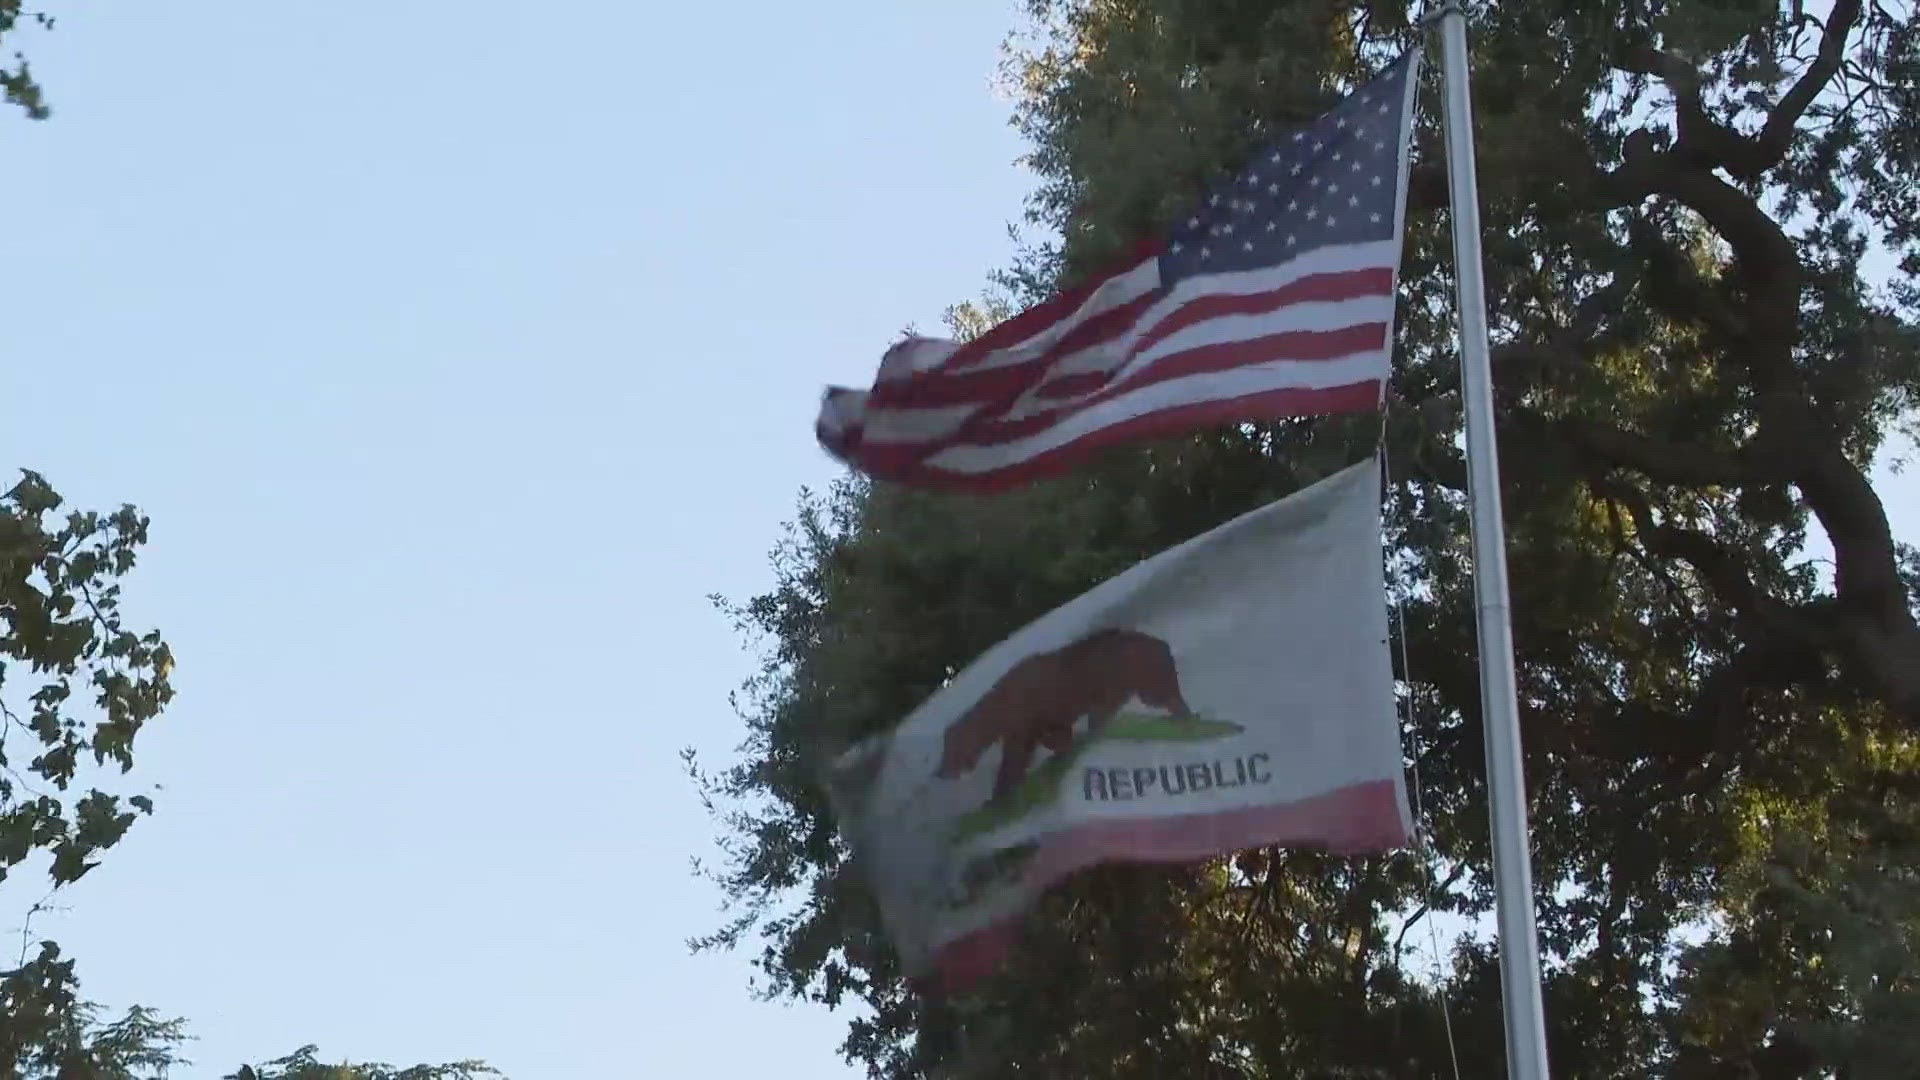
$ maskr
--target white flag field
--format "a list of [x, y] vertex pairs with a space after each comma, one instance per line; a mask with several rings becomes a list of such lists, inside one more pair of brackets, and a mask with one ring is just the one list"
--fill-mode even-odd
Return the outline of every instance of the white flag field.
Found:
[[1081, 868], [1105, 861], [1189, 861], [1246, 848], [1279, 844], [1361, 854], [1402, 846], [1411, 833], [1389, 655], [1377, 460], [1369, 460], [1144, 561], [1030, 624], [983, 655], [890, 732], [852, 747], [835, 761], [829, 784], [837, 813], [909, 976], [954, 990], [994, 970], [1017, 944], [1019, 919], [1041, 891]]

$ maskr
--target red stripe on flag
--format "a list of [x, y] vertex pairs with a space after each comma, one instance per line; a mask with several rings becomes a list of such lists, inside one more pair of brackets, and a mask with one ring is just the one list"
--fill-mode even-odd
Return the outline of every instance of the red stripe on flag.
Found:
[[1375, 296], [1391, 297], [1394, 287], [1394, 272], [1391, 268], [1376, 267], [1311, 275], [1270, 291], [1248, 294], [1205, 294], [1183, 304], [1147, 332], [1134, 349], [1144, 351], [1153, 344], [1185, 328], [1222, 316], [1266, 314], [1299, 303], [1338, 302]]
[[856, 454], [858, 466], [877, 478], [951, 490], [996, 491], [1062, 472], [1101, 449], [1127, 441], [1188, 434], [1197, 427], [1309, 415], [1367, 411], [1378, 407], [1381, 381], [1372, 379], [1330, 388], [1282, 388], [1235, 397], [1176, 406], [1138, 416], [1092, 431], [1066, 444], [984, 473], [963, 473], [926, 464], [927, 448], [864, 448]]
[[[1100, 314], [1075, 327], [1045, 352], [1027, 361], [976, 371], [952, 370], [952, 359], [938, 370], [901, 380], [875, 384], [868, 407], [936, 407], [977, 402], [1010, 402], [1046, 375], [1045, 369], [1060, 359], [1125, 335], [1148, 309], [1166, 296], [1165, 290], [1155, 290]], [[1179, 331], [1219, 316], [1266, 314], [1298, 303], [1332, 302], [1391, 295], [1394, 275], [1391, 269], [1373, 268], [1312, 275], [1268, 292], [1231, 295], [1209, 294], [1196, 297], [1168, 314], [1131, 347], [1136, 353]], [[1042, 384], [1042, 396], [1069, 396], [1103, 384], [1110, 376], [1102, 373], [1075, 373], [1058, 389]], [[1025, 333], [1007, 343], [1013, 346], [1033, 335]], [[967, 352], [986, 339], [985, 335], [962, 349]], [[979, 363], [981, 355], [972, 355], [967, 363]]]
[[950, 371], [945, 368], [906, 379], [875, 384], [868, 400], [869, 407], [931, 407], [979, 402], [1010, 402], [1045, 376], [1049, 367], [1061, 358], [1094, 347], [1108, 340], [1121, 337], [1133, 328], [1142, 313], [1165, 294], [1156, 289], [1128, 303], [1096, 315], [1071, 329], [1047, 351], [1020, 363], [975, 370]]
[[[1409, 838], [1396, 794], [1397, 780], [1373, 780], [1295, 802], [1203, 814], [1107, 821], [1066, 829], [1043, 838], [1021, 884], [1036, 894], [1084, 867], [1106, 862], [1193, 862], [1241, 850], [1272, 845], [1318, 848], [1343, 854], [1379, 852], [1404, 845]], [[928, 993], [958, 993], [997, 971], [1018, 942], [1022, 911], [946, 944], [934, 954], [934, 975], [924, 984]]]
[[[1045, 353], [1022, 363], [970, 372], [941, 372], [875, 385], [868, 400], [869, 408], [938, 407], [974, 403], [1007, 407], [1046, 376], [1046, 368], [1059, 359], [1124, 335], [1141, 312], [1165, 294], [1157, 291], [1083, 323]], [[1266, 293], [1229, 296], [1201, 296], [1172, 311], [1130, 348], [1134, 355], [1178, 331], [1217, 317], [1266, 314], [1302, 302], [1338, 302], [1376, 296], [1391, 297], [1392, 272], [1367, 270], [1315, 276]], [[1112, 377], [1109, 372], [1077, 372], [1041, 384], [1037, 392], [1044, 398], [1071, 397], [1099, 388]], [[1267, 359], [1315, 359], [1329, 356], [1275, 354]], [[1152, 372], [1167, 360], [1155, 360]]]
[[1199, 347], [1155, 360], [1133, 376], [1079, 401], [1016, 419], [1000, 421], [984, 415], [948, 443], [993, 444], [1031, 436], [1082, 411], [1129, 392], [1176, 378], [1217, 372], [1258, 363], [1281, 361], [1318, 362], [1336, 360], [1383, 347], [1387, 324], [1376, 322], [1328, 331], [1295, 331]]
[[1048, 399], [1077, 397], [1096, 391], [1111, 379], [1113, 373], [1106, 371], [1087, 371], [1071, 373], [1055, 378], [1039, 386], [1035, 392], [1037, 396]]
[[1140, 244], [1131, 255], [1120, 260], [1108, 271], [1009, 318], [961, 347], [940, 365], [940, 371], [955, 371], [977, 362], [988, 353], [1018, 344], [1073, 314], [1086, 299], [1109, 281], [1132, 270], [1148, 259], [1157, 258], [1162, 245], [1157, 241]]
[[943, 372], [875, 384], [867, 401], [867, 408], [923, 408], [975, 403], [1001, 402], [1009, 403], [1028, 388], [1043, 371], [1045, 363], [1044, 359], [1015, 365], [949, 373]]

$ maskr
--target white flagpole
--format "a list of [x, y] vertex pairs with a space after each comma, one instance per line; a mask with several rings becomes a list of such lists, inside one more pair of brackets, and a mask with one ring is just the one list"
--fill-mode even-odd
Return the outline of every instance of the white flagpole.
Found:
[[1469, 84], [1465, 12], [1457, 2], [1441, 10], [1446, 139], [1455, 261], [1462, 389], [1465, 418], [1484, 729], [1509, 1080], [1548, 1080], [1536, 914], [1534, 909], [1523, 763], [1520, 741], [1494, 417]]

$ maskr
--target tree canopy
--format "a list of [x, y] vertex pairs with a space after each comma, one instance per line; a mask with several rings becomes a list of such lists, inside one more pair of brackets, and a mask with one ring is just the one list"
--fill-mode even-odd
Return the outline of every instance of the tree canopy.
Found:
[[[42, 89], [34, 77], [24, 53], [14, 50], [10, 61], [0, 60], [0, 98], [10, 105], [18, 107], [31, 119], [45, 119], [50, 113]], [[22, 0], [0, 0], [0, 46], [12, 48], [12, 38], [23, 25], [51, 31], [56, 19], [51, 13], [23, 8]]]
[[400, 1068], [384, 1064], [326, 1064], [317, 1058], [317, 1047], [307, 1046], [293, 1054], [256, 1067], [244, 1066], [225, 1080], [480, 1080], [501, 1074], [481, 1063], [469, 1061], [442, 1065], [422, 1065]]
[[[131, 769], [136, 736], [170, 701], [172, 653], [157, 631], [139, 632], [125, 625], [120, 614], [120, 580], [134, 568], [137, 550], [146, 540], [148, 521], [129, 505], [111, 514], [77, 511], [59, 515], [62, 500], [39, 475], [29, 472], [0, 499], [0, 883], [12, 896], [49, 894], [83, 877], [153, 804], [149, 794], [117, 792], [115, 781]], [[50, 941], [23, 952], [18, 967], [0, 974], [0, 1074], [13, 1075], [47, 1053], [70, 1056], [85, 1049], [72, 965]], [[29, 918], [45, 901], [21, 902]]]
[[[1906, 1077], [1920, 1054], [1920, 800], [1920, 555], [1895, 540], [1868, 468], [1920, 406], [1920, 177], [1920, 15], [1912, 4], [1833, 0], [1515, 0], [1472, 10], [1473, 89], [1520, 690], [1552, 1064], [1558, 1077]], [[896, 722], [963, 665], [1025, 622], [1129, 564], [1365, 455], [1383, 425], [1372, 417], [1249, 425], [1114, 453], [1071, 476], [998, 498], [936, 495], [851, 479], [801, 502], [768, 592], [729, 609], [766, 659], [742, 702], [748, 733], [739, 763], [698, 779], [720, 815], [729, 862], [715, 872], [733, 917], [698, 946], [757, 943], [766, 992], [856, 1009], [844, 1050], [877, 1076], [1453, 1076], [1502, 1070], [1497, 956], [1482, 935], [1461, 934], [1438, 971], [1414, 949], [1432, 912], [1477, 919], [1491, 894], [1437, 72], [1429, 65], [1416, 141], [1388, 417], [1388, 553], [1404, 627], [1409, 766], [1432, 851], [1361, 860], [1265, 849], [1186, 868], [1108, 866], [1079, 876], [1040, 905], [1008, 970], [975, 995], [930, 1001], [907, 990], [815, 781], [822, 755]], [[1406, 3], [1350, 1], [1029, 0], [1030, 30], [1011, 45], [1005, 71], [1039, 185], [1030, 206], [1038, 241], [1020, 251], [988, 303], [955, 309], [961, 333], [1091, 271], [1183, 212], [1203, 181], [1233, 167], [1273, 122], [1309, 117], [1424, 36]]]

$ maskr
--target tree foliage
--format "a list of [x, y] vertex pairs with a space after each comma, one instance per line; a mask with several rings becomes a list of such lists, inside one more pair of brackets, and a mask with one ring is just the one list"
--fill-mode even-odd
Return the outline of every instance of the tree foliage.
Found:
[[[1513, 0], [1473, 12], [1474, 89], [1500, 440], [1552, 1061], [1557, 1077], [1892, 1077], [1912, 1061], [1920, 906], [1911, 871], [1920, 775], [1920, 556], [1896, 542], [1867, 467], [1920, 406], [1920, 177], [1920, 18], [1913, 5], [1862, 0]], [[1303, 851], [1255, 851], [1185, 869], [1110, 867], [1084, 874], [1042, 903], [1008, 972], [976, 995], [936, 1002], [907, 992], [814, 781], [822, 754], [897, 721], [971, 658], [1030, 619], [1131, 563], [1362, 456], [1378, 421], [1322, 419], [1232, 429], [1115, 453], [1072, 476], [992, 499], [927, 494], [851, 480], [803, 503], [768, 592], [732, 609], [767, 661], [743, 702], [749, 734], [739, 764], [701, 780], [723, 823], [730, 922], [697, 945], [758, 943], [767, 993], [859, 1005], [844, 1050], [878, 1076], [1449, 1076], [1502, 1070], [1497, 954], [1475, 935], [1456, 941], [1439, 973], [1411, 951], [1432, 911], [1473, 920], [1490, 907], [1490, 879], [1437, 80], [1429, 70], [1417, 136], [1386, 442], [1392, 478], [1388, 537], [1404, 624], [1410, 777], [1421, 795], [1432, 854], [1341, 860]], [[1032, 31], [1010, 51], [1007, 72], [1039, 185], [1030, 210], [1044, 238], [1002, 275], [1000, 303], [1024, 303], [1090, 271], [1181, 214], [1204, 180], [1234, 166], [1273, 121], [1309, 117], [1423, 36], [1403, 2], [1352, 0], [1031, 0]]]
[[[0, 96], [7, 104], [19, 107], [31, 119], [44, 119], [51, 114], [41, 88], [33, 76], [28, 61], [22, 52], [14, 50], [10, 60], [0, 60]], [[10, 48], [22, 25], [43, 30], [52, 30], [56, 20], [51, 13], [24, 8], [22, 0], [0, 0], [0, 47]]]
[[[29, 471], [0, 499], [0, 886], [33, 889], [32, 897], [73, 883], [94, 867], [101, 853], [118, 843], [138, 817], [155, 809], [149, 794], [110, 790], [132, 766], [135, 737], [171, 700], [171, 651], [157, 632], [129, 629], [120, 612], [121, 579], [135, 567], [137, 550], [147, 539], [148, 520], [129, 505], [109, 514], [76, 511], [60, 515], [62, 500], [40, 475]], [[7, 1076], [49, 1053], [72, 1057], [89, 1015], [75, 997], [73, 966], [51, 942], [42, 942], [31, 958], [23, 951], [18, 968], [0, 974], [0, 1073]], [[48, 875], [46, 886], [21, 876], [27, 870]], [[36, 912], [45, 901], [19, 904]]]
[[291, 1055], [257, 1066], [243, 1066], [225, 1080], [477, 1080], [502, 1074], [480, 1062], [469, 1061], [439, 1065], [418, 1065], [402, 1068], [381, 1064], [325, 1064], [317, 1058], [317, 1047], [309, 1045]]
[[[165, 1080], [170, 1070], [187, 1062], [178, 1052], [185, 1041], [184, 1023], [136, 1005], [116, 1020], [101, 1020], [98, 1007], [72, 999], [70, 964], [55, 968], [65, 977], [48, 977], [46, 968], [30, 968], [9, 974], [0, 986], [0, 1043], [4, 1043], [7, 1076], [28, 1080]], [[19, 1014], [52, 1016], [53, 1024], [21, 1043], [22, 1030], [11, 1021]], [[20, 1009], [23, 1000], [39, 993], [59, 999], [58, 1007]]]

